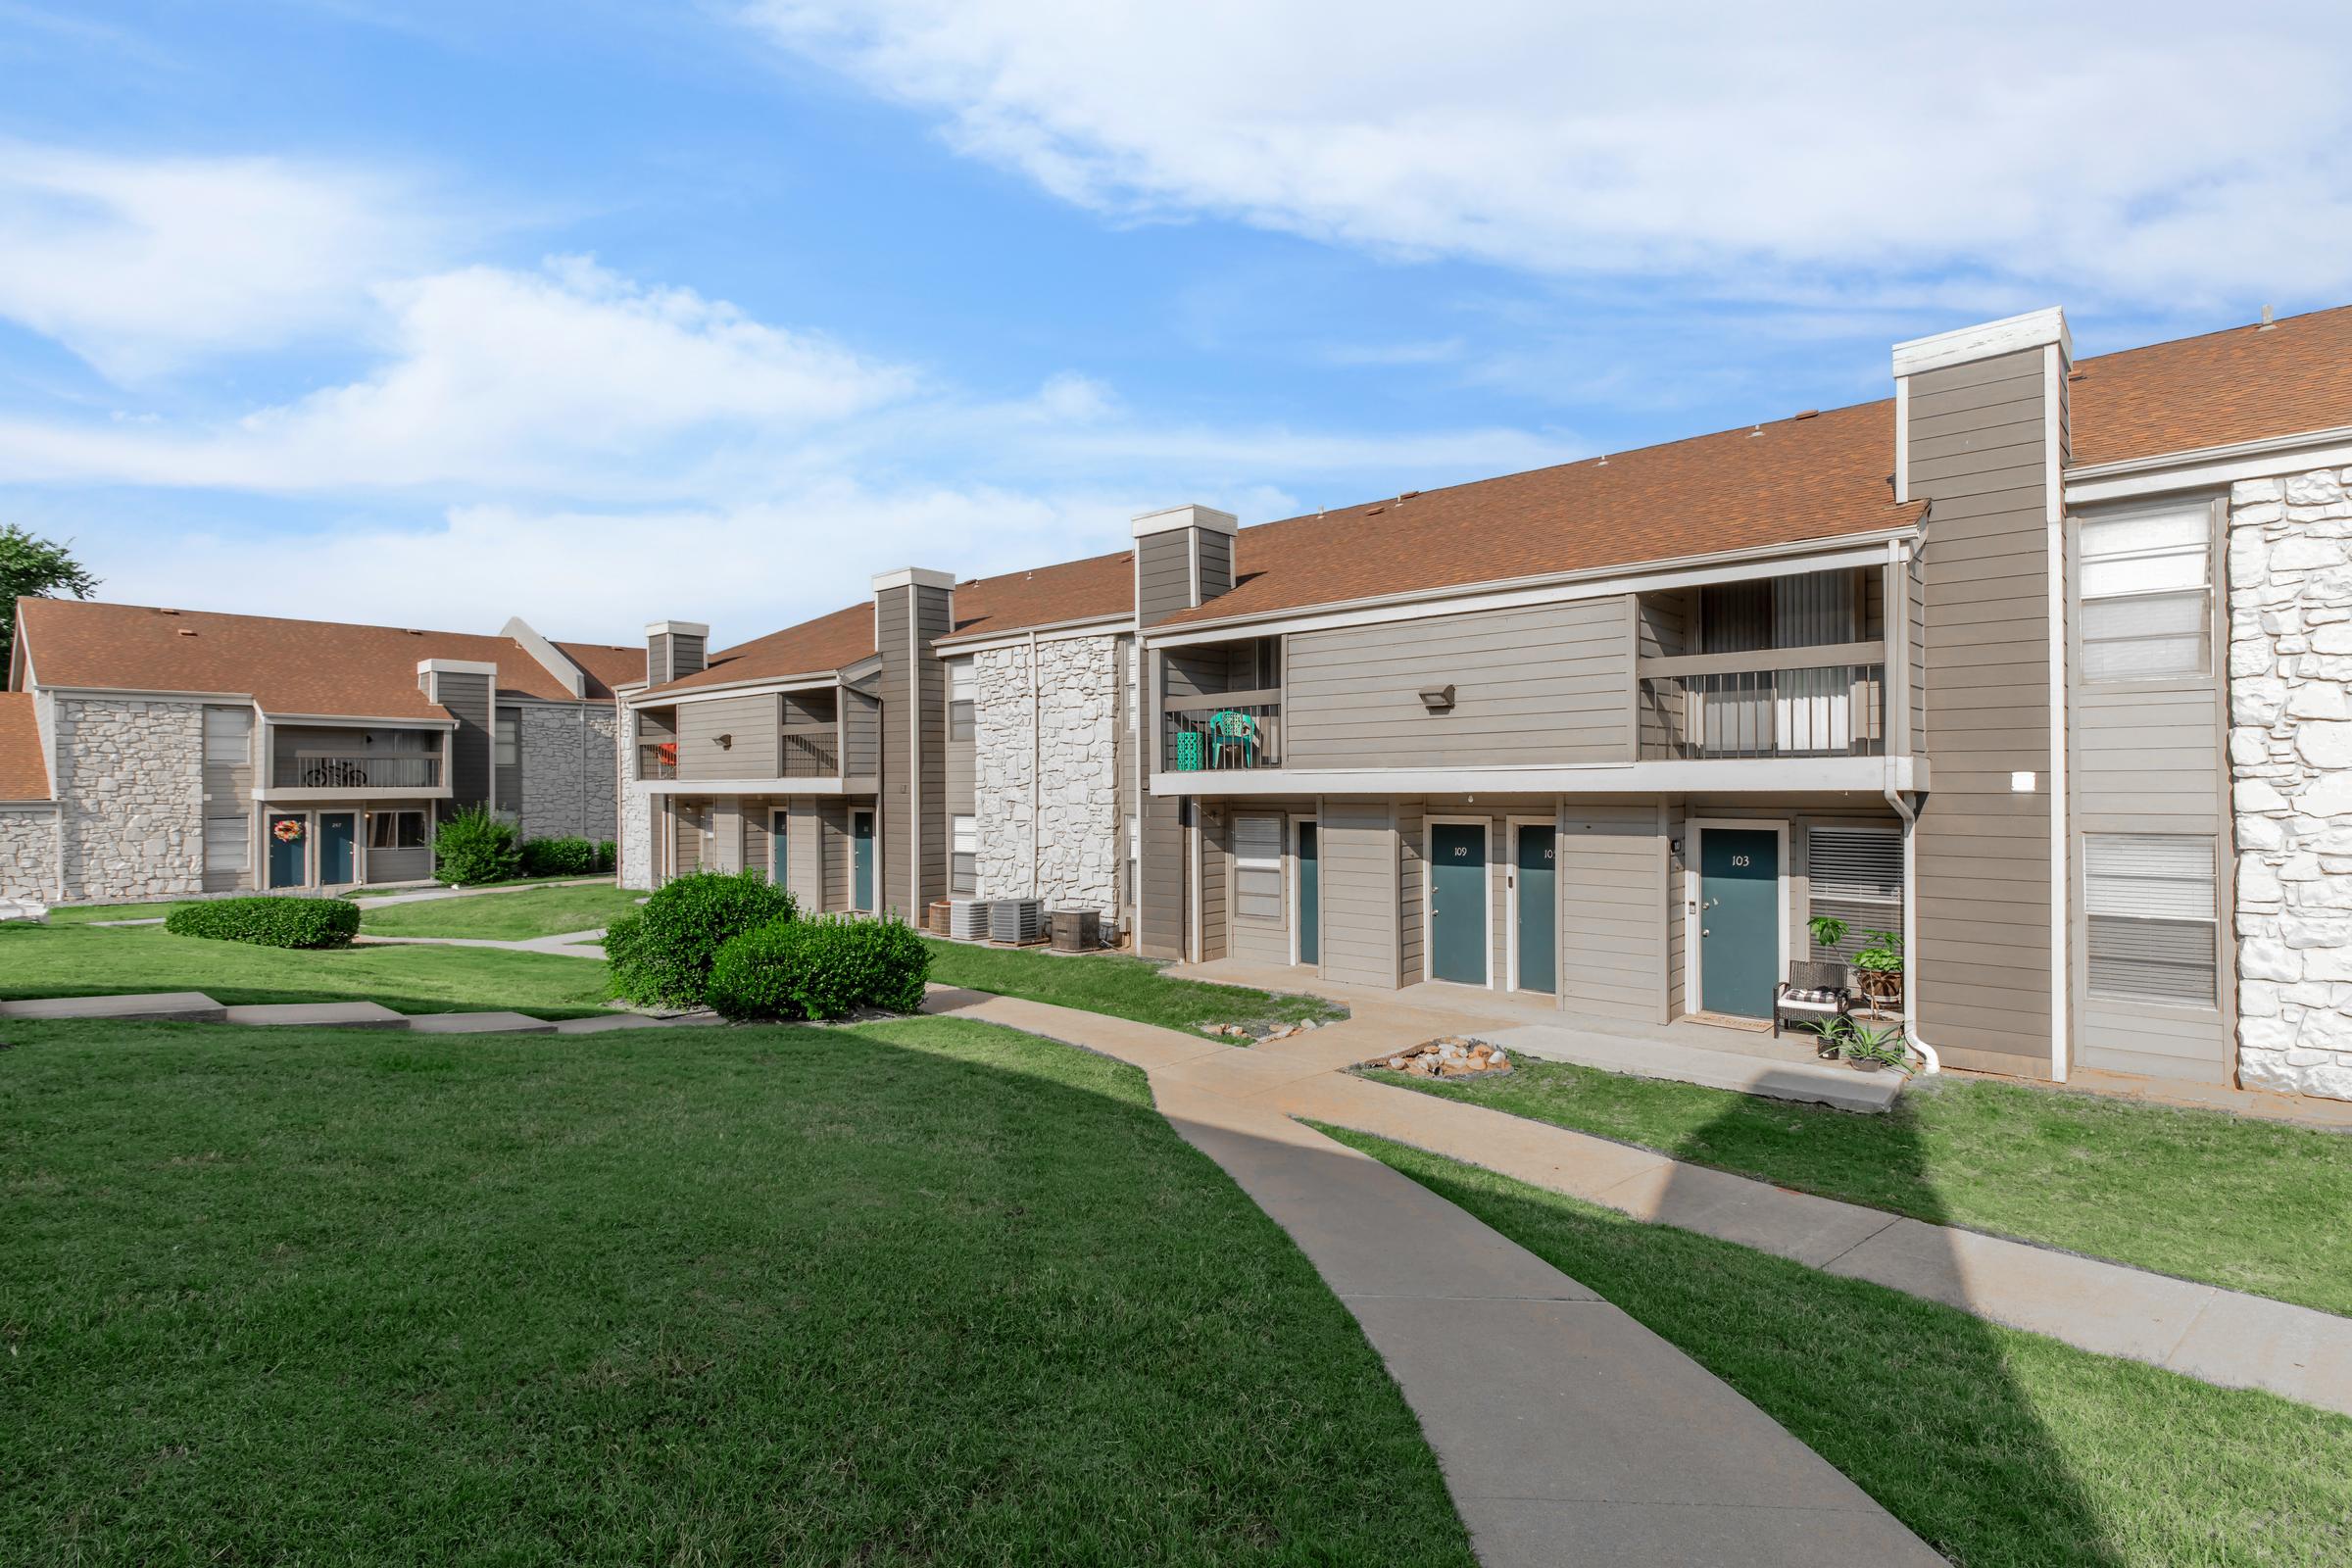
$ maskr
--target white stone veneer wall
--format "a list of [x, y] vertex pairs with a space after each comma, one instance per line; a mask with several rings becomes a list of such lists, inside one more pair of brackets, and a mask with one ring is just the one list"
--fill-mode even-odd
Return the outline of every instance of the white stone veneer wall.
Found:
[[623, 709], [616, 723], [615, 764], [619, 785], [618, 886], [647, 891], [654, 887], [652, 858], [654, 810], [652, 798], [645, 785], [633, 780], [637, 742], [637, 714]]
[[599, 842], [614, 834], [616, 747], [614, 710], [603, 708], [525, 704], [518, 709], [520, 774], [519, 829], [524, 839], [576, 836]]
[[49, 806], [0, 808], [0, 899], [31, 898], [46, 903], [60, 896], [57, 866], [58, 827], [56, 808]]
[[[1111, 636], [1042, 640], [1036, 646], [1039, 679], [1037, 762], [1044, 788], [1033, 793], [1029, 644], [975, 654], [975, 810], [978, 839], [977, 890], [979, 897], [1034, 897], [1113, 911], [1116, 906], [1119, 816], [1115, 755], [1119, 672]], [[1031, 805], [1037, 799], [1036, 869], [1031, 871]]]
[[2236, 847], [2239, 1075], [2243, 1086], [2352, 1100], [2352, 467], [2236, 483], [2230, 495], [2229, 527], [2230, 756]]
[[202, 892], [202, 704], [183, 700], [58, 698], [54, 730], [56, 794], [64, 816], [62, 875], [67, 898], [79, 902], [143, 899]]

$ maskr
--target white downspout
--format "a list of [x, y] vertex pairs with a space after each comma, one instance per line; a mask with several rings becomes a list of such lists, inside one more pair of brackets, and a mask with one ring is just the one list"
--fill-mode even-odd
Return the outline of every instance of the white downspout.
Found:
[[1934, 1075], [1940, 1072], [1940, 1058], [1936, 1049], [1920, 1036], [1917, 1025], [1917, 990], [1915, 978], [1917, 949], [1916, 877], [1913, 840], [1917, 823], [1916, 813], [1904, 795], [1890, 780], [1884, 788], [1885, 797], [1902, 820], [1903, 876], [1902, 893], [1903, 983], [1902, 1027], [1907, 1042], [1921, 1056], [1924, 1074]]
[[1043, 898], [1040, 854], [1040, 820], [1042, 809], [1041, 676], [1038, 664], [1039, 651], [1037, 632], [1033, 628], [1027, 633], [1030, 712], [1032, 799], [1029, 831], [1029, 850], [1031, 897]]

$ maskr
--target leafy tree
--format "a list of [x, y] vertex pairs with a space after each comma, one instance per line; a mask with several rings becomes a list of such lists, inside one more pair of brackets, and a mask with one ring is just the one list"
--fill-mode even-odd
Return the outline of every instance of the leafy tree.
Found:
[[74, 558], [68, 545], [37, 536], [15, 524], [0, 524], [0, 678], [4, 678], [13, 651], [17, 599], [21, 597], [59, 597], [61, 593], [87, 599], [98, 586], [98, 579]]

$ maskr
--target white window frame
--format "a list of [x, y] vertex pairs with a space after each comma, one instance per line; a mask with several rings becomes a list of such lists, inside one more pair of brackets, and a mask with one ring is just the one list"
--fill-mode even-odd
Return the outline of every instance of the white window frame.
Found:
[[1505, 921], [1507, 989], [1516, 995], [1523, 992], [1520, 979], [1520, 889], [1517, 878], [1517, 840], [1521, 826], [1549, 827], [1554, 833], [1553, 878], [1555, 895], [1554, 925], [1554, 991], [1547, 993], [1524, 992], [1528, 995], [1558, 998], [1565, 944], [1565, 925], [1556, 903], [1562, 885], [1559, 879], [1559, 850], [1562, 836], [1557, 814], [1512, 814], [1506, 817], [1504, 850], [1512, 857], [1505, 864], [1506, 905]]
[[[974, 897], [977, 892], [977, 868], [978, 835], [976, 814], [952, 814], [950, 818], [949, 892], [952, 897]], [[971, 862], [970, 886], [956, 887], [956, 862], [959, 858], [969, 856]], [[969, 849], [963, 847], [968, 840]]]
[[947, 659], [948, 740], [968, 741], [976, 738], [976, 664], [972, 655]]
[[[1275, 811], [1237, 811], [1232, 815], [1233, 884], [1230, 890], [1231, 918], [1260, 926], [1280, 925], [1288, 920], [1290, 908], [1288, 878], [1285, 873], [1284, 850], [1288, 834], [1283, 814]], [[1241, 913], [1241, 880], [1245, 871], [1258, 873], [1272, 872], [1275, 879], [1274, 895], [1278, 912], [1272, 917]], [[1242, 821], [1247, 819], [1273, 823], [1274, 853], [1272, 857], [1244, 857], [1240, 850]]]
[[[382, 849], [392, 851], [422, 849], [429, 851], [432, 847], [432, 836], [429, 825], [424, 820], [427, 814], [422, 808], [411, 807], [370, 808], [367, 812], [367, 823], [364, 835], [368, 849]], [[405, 847], [399, 843], [399, 827], [396, 820], [392, 831], [395, 843], [385, 846], [377, 846], [372, 843], [374, 821], [380, 818], [396, 818], [413, 815], [419, 819], [420, 843]]]
[[[2129, 830], [2083, 830], [2079, 836], [2077, 906], [2081, 912], [2081, 995], [2086, 1004], [2099, 1008], [2147, 1008], [2209, 1017], [2222, 1010], [2230, 981], [2224, 939], [2223, 903], [2227, 887], [2222, 835], [2211, 833], [2157, 833]], [[2197, 923], [2209, 926], [2215, 990], [2206, 1001], [2099, 992], [2092, 989], [2090, 927], [2094, 915], [2090, 906], [2091, 840], [2099, 838], [2144, 838], [2175, 839], [2205, 844], [2211, 879], [2210, 914], [2200, 917], [2106, 915], [2101, 918], [2126, 919], [2143, 918], [2164, 923]]]
[[[2219, 502], [2208, 496], [2185, 501], [2176, 499], [2077, 513], [2068, 531], [2071, 599], [2068, 629], [2075, 682], [2089, 689], [2130, 688], [2203, 687], [2213, 684], [2226, 645], [2218, 623], [2221, 599], [2214, 515]], [[2204, 594], [2205, 662], [2196, 671], [2093, 676], [2087, 668], [2084, 638], [2085, 607], [2096, 604], [2177, 596], [2192, 592]], [[2149, 517], [2185, 514], [2193, 511], [2202, 515], [2206, 527], [2200, 556], [2204, 566], [2202, 587], [2135, 590], [2095, 594], [2084, 591], [2091, 560], [2084, 554], [2084, 529]], [[2187, 546], [2171, 546], [2103, 560], [2158, 559], [2187, 554]]]
[[[1823, 833], [1880, 834], [1893, 841], [1896, 860], [1896, 888], [1889, 916], [1885, 924], [1874, 928], [1901, 934], [1901, 885], [1904, 849], [1899, 825], [1862, 822], [1814, 820], [1807, 824], [1807, 885], [1803, 919], [1791, 929], [1791, 950], [1813, 953], [1810, 925], [1821, 893], [1813, 869], [1813, 841]], [[1863, 934], [1849, 931], [1849, 937]]]
[[1708, 830], [1771, 830], [1778, 836], [1776, 901], [1778, 935], [1778, 979], [1786, 980], [1791, 956], [1788, 883], [1791, 873], [1789, 854], [1790, 826], [1788, 819], [1690, 817], [1684, 822], [1687, 848], [1685, 862], [1685, 1015], [1704, 1014], [1700, 933], [1703, 896], [1703, 834]]

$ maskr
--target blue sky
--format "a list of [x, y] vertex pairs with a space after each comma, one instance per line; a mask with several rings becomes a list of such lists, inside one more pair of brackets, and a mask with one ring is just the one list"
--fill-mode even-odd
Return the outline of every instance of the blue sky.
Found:
[[1122, 546], [1132, 512], [1197, 499], [1257, 520], [1883, 395], [1891, 341], [2052, 303], [2067, 306], [2083, 355], [2352, 299], [2352, 127], [2337, 73], [2351, 29], [2340, 7], [1976, 7], [1887, 21], [1884, 7], [1592, 9], [1499, 0], [1447, 8], [1320, 0], [1123, 8], [1004, 0], [728, 3], [73, 5], [0, 0], [0, 516], [76, 540], [115, 599], [473, 629], [520, 612], [554, 635], [632, 640], [650, 616], [708, 618], [731, 641], [862, 596], [869, 572], [906, 563], [979, 573]]

